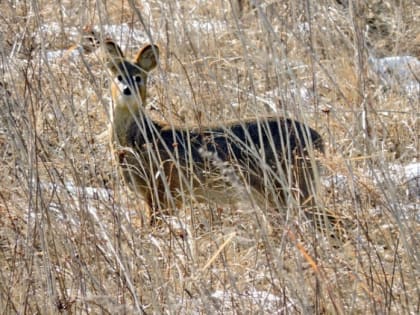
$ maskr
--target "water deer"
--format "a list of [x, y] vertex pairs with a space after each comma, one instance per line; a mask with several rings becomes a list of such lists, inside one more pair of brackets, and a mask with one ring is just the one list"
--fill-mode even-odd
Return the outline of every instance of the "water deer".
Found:
[[218, 206], [231, 205], [244, 200], [250, 200], [260, 206], [283, 207], [289, 200], [298, 200], [304, 202], [313, 196], [316, 165], [314, 158], [314, 151], [324, 152], [322, 137], [317, 132], [305, 124], [291, 119], [280, 117], [267, 117], [226, 123], [219, 126], [206, 126], [178, 127], [151, 119], [146, 110], [146, 92], [148, 73], [158, 65], [159, 49], [156, 45], [147, 45], [138, 52], [134, 59], [130, 60], [125, 57], [120, 47], [112, 39], [104, 42], [104, 48], [106, 64], [112, 77], [112, 142], [125, 180], [131, 189], [145, 200], [148, 206], [147, 217], [158, 211], [174, 209], [183, 205], [189, 200], [200, 202], [212, 202]]

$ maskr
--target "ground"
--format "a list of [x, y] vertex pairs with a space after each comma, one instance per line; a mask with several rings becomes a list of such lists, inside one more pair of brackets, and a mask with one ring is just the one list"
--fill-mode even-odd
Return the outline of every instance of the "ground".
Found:
[[[0, 117], [0, 309], [2, 313], [159, 314], [230, 314], [339, 313], [419, 314], [419, 218], [419, 85], [420, 9], [416, 1], [371, 1], [356, 3], [344, 1], [247, 1], [47, 1], [37, 2], [1, 2]], [[144, 205], [140, 197], [130, 191], [121, 179], [109, 145], [109, 78], [96, 44], [106, 37], [113, 37], [130, 56], [149, 41], [158, 44], [162, 53], [159, 68], [150, 75], [148, 113], [154, 118], [178, 125], [221, 124], [228, 121], [266, 115], [282, 115], [304, 121], [324, 136], [327, 154], [320, 156], [320, 192], [313, 210], [320, 214], [309, 219], [294, 202], [280, 209], [259, 209], [245, 202], [235, 207], [192, 203], [172, 211], [162, 224], [151, 226], [142, 224]]]

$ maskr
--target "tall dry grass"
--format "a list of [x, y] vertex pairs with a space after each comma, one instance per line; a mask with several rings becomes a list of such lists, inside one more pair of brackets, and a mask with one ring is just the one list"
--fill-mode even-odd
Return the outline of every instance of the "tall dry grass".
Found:
[[[0, 172], [0, 311], [5, 314], [24, 313], [186, 314], [363, 313], [416, 314], [420, 312], [419, 263], [419, 222], [418, 195], [406, 194], [407, 186], [399, 174], [401, 167], [419, 159], [419, 94], [407, 92], [401, 85], [386, 85], [371, 68], [369, 57], [409, 55], [419, 58], [419, 8], [415, 1], [316, 1], [220, 1], [51, 1], [1, 1], [0, 90]], [[206, 124], [276, 113], [302, 120], [321, 132], [326, 141], [328, 152], [322, 160], [322, 192], [317, 201], [318, 218], [331, 214], [335, 219], [317, 227], [303, 215], [299, 207], [291, 205], [280, 211], [262, 211], [245, 204], [233, 209], [200, 204], [188, 204], [170, 219], [170, 226], [140, 227], [143, 204], [121, 181], [110, 151], [108, 137], [109, 78], [95, 48], [86, 36], [85, 25], [91, 25], [99, 38], [111, 36], [130, 53], [151, 40], [160, 46], [162, 53], [160, 69], [154, 73], [149, 88], [149, 114], [155, 118], [178, 124]], [[418, 69], [413, 69], [414, 78], [419, 78]], [[77, 44], [85, 47], [79, 54]]]

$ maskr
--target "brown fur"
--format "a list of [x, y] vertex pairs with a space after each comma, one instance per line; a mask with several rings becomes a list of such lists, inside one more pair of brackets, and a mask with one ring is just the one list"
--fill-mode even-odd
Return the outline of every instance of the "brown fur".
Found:
[[147, 75], [158, 63], [159, 47], [149, 45], [140, 50], [133, 61], [128, 61], [117, 44], [112, 41], [105, 41], [104, 46], [107, 65], [114, 80], [111, 87], [113, 100], [112, 123], [112, 141], [120, 163], [125, 180], [133, 190], [143, 197], [152, 211], [181, 207], [189, 198], [200, 202], [207, 201], [222, 205], [235, 203], [250, 195], [260, 206], [285, 204], [292, 193], [298, 201], [310, 199], [314, 190], [314, 171], [317, 165], [313, 160], [313, 149], [323, 152], [323, 141], [318, 133], [301, 122], [281, 117], [268, 117], [255, 120], [236, 121], [222, 126], [208, 126], [204, 128], [175, 128], [152, 120], [145, 111]]

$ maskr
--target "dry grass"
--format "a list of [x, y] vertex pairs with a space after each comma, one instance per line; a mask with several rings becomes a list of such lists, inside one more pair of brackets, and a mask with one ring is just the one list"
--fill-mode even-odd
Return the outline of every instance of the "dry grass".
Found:
[[[23, 313], [186, 314], [339, 313], [418, 314], [420, 310], [419, 264], [420, 230], [418, 196], [407, 196], [403, 180], [395, 173], [395, 167], [419, 160], [419, 93], [409, 94], [400, 87], [385, 87], [368, 63], [368, 56], [412, 55], [419, 58], [420, 10], [415, 1], [372, 1], [349, 8], [334, 1], [255, 1], [255, 8], [245, 3], [241, 12], [234, 1], [137, 1], [138, 12], [131, 9], [132, 1], [49, 1], [0, 2], [0, 155], [0, 311], [5, 314]], [[329, 151], [323, 161], [323, 190], [316, 207], [321, 214], [333, 214], [335, 220], [321, 229], [314, 228], [297, 207], [291, 206], [279, 212], [253, 209], [246, 205], [233, 209], [194, 204], [179, 210], [179, 216], [168, 218], [170, 225], [140, 228], [143, 205], [122, 183], [111, 155], [107, 136], [109, 95], [107, 77], [97, 51], [76, 54], [75, 44], [85, 25], [92, 25], [101, 36], [112, 36], [131, 52], [153, 39], [163, 51], [160, 69], [154, 73], [150, 88], [150, 115], [173, 122], [193, 124], [212, 123], [276, 112], [305, 121], [323, 134]], [[420, 69], [412, 69], [418, 80]]]

